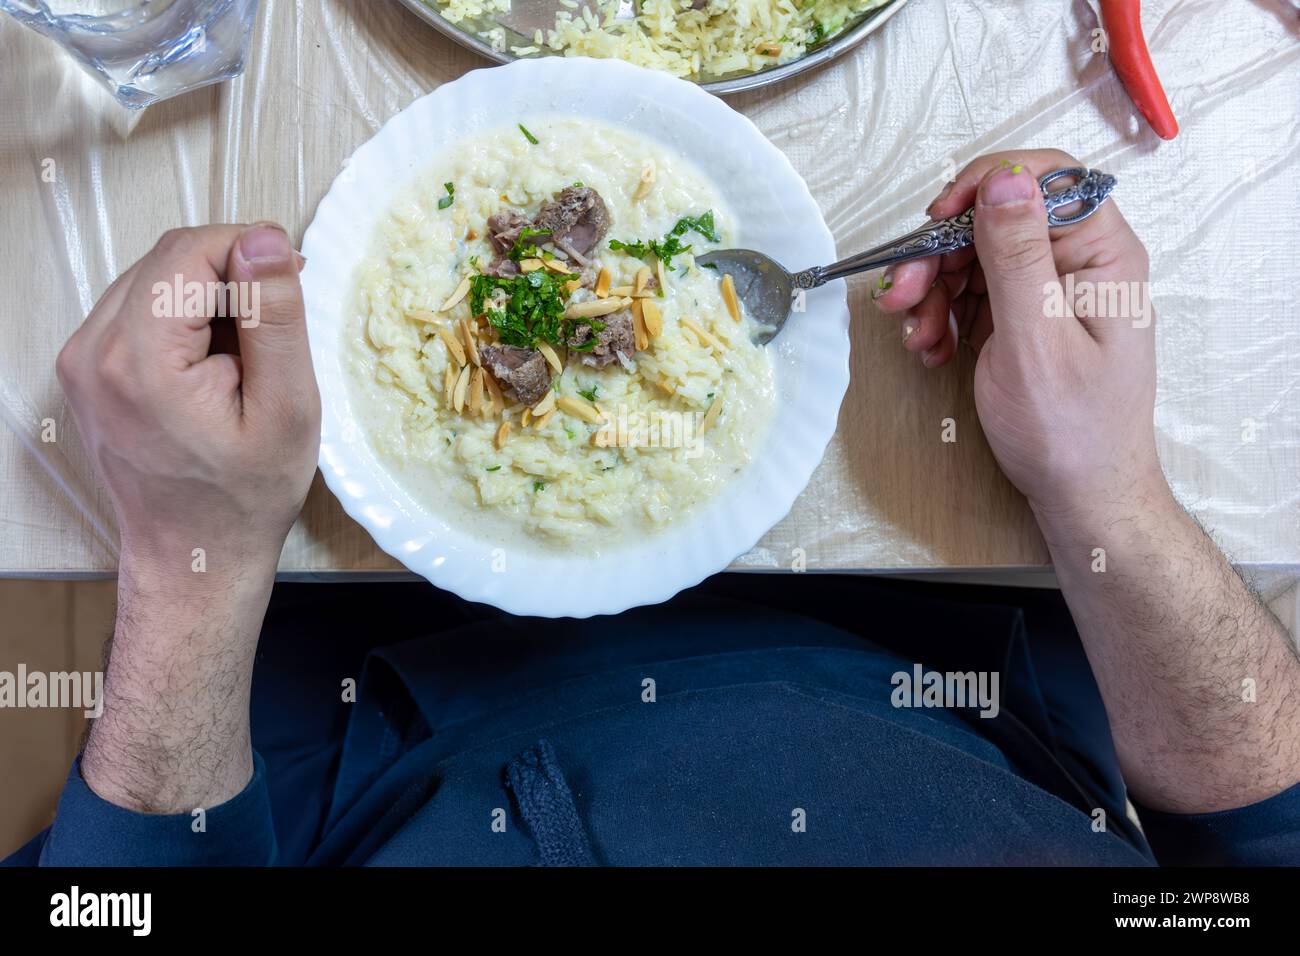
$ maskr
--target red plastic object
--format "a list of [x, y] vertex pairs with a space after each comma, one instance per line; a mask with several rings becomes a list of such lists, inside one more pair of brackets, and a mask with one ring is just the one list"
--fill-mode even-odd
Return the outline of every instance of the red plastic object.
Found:
[[1150, 56], [1141, 25], [1140, 0], [1099, 0], [1103, 28], [1106, 33], [1110, 58], [1115, 69], [1132, 100], [1157, 134], [1165, 140], [1173, 139], [1179, 131], [1178, 123], [1173, 113]]

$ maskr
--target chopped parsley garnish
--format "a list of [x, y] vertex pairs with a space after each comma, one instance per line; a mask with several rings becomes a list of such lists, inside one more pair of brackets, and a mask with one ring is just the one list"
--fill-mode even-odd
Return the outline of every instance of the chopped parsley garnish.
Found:
[[494, 472], [499, 471], [502, 466], [497, 465], [490, 467], [486, 468], [486, 471], [490, 472]]
[[597, 399], [598, 386], [594, 386], [589, 389], [577, 389], [578, 394], [590, 402], [594, 403]]
[[538, 237], [548, 237], [552, 235], [551, 230], [537, 229], [525, 226], [507, 254], [510, 259], [517, 262], [526, 258], [541, 258], [541, 253], [534, 242], [529, 241]]
[[[591, 351], [599, 343], [595, 333], [603, 330], [606, 324], [596, 319], [566, 319], [563, 314], [569, 294], [562, 280], [567, 277], [555, 275], [545, 270], [537, 270], [530, 273], [503, 278], [481, 274], [475, 275], [471, 282], [470, 305], [473, 315], [486, 315], [505, 345], [534, 349], [540, 340], [580, 352]], [[588, 325], [593, 333], [580, 346], [570, 344], [579, 325]], [[494, 294], [499, 292], [506, 294], [500, 307], [487, 307], [490, 299], [494, 303], [502, 299]]]
[[714, 214], [711, 210], [698, 217], [682, 217], [676, 224], [670, 234], [680, 236], [685, 234], [688, 230], [693, 229], [711, 242], [720, 242], [721, 238], [716, 229], [714, 218]]
[[540, 492], [546, 488], [546, 482], [539, 480], [534, 480], [533, 485], [533, 489], [534, 493]]
[[681, 242], [681, 237], [692, 229], [711, 242], [719, 242], [721, 238], [716, 229], [714, 214], [711, 210], [697, 217], [682, 217], [661, 240], [625, 242], [616, 239], [609, 242], [609, 249], [616, 251], [623, 251], [634, 258], [643, 258], [648, 254], [652, 254], [667, 266], [671, 266], [673, 257], [691, 251], [692, 247]]
[[539, 144], [539, 140], [521, 123], [517, 126], [529, 142], [534, 145]]
[[455, 189], [453, 182], [446, 182], [444, 185], [447, 195], [439, 199], [436, 207], [440, 210], [448, 208], [454, 203]]

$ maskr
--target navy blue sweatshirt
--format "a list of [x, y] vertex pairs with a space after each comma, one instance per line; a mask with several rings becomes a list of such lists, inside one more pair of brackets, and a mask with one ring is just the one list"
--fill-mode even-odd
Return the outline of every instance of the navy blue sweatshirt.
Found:
[[[1002, 635], [983, 659], [1001, 678], [997, 709], [911, 706], [921, 699], [900, 690], [926, 661], [897, 656], [865, 638], [805, 617], [725, 603], [696, 602], [584, 622], [541, 623], [499, 618], [375, 648], [357, 671], [314, 653], [320, 633], [305, 624], [287, 638], [264, 633], [254, 705], [255, 773], [242, 794], [202, 815], [142, 815], [109, 804], [90, 791], [73, 764], [52, 826], [6, 862], [57, 865], [321, 865], [1072, 864], [1300, 864], [1300, 786], [1241, 809], [1192, 817], [1139, 809], [1141, 829], [1125, 815], [1124, 794], [1091, 676], [1028, 640], [1023, 617], [1013, 609], [958, 611], [968, 627]], [[354, 701], [346, 698], [348, 677], [359, 677]]]

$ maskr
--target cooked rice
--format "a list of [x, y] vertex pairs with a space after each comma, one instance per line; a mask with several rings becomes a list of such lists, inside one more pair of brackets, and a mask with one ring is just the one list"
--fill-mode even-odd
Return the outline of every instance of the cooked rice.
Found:
[[[391, 207], [357, 276], [356, 321], [343, 332], [358, 416], [374, 446], [402, 483], [442, 518], [502, 541], [509, 537], [569, 546], [584, 541], [592, 551], [665, 527], [725, 488], [757, 450], [771, 420], [775, 398], [772, 362], [764, 349], [750, 342], [751, 318], [738, 327], [727, 313], [716, 272], [696, 267], [689, 252], [678, 255], [663, 298], [639, 300], [658, 317], [658, 336], [625, 364], [594, 370], [572, 359], [553, 383], [553, 397], [528, 410], [507, 398], [493, 414], [464, 414], [473, 393], [470, 353], [450, 328], [472, 318], [465, 299], [431, 318], [430, 306], [453, 300], [469, 258], [491, 258], [484, 222], [504, 205], [532, 210], [578, 179], [604, 196], [613, 222], [612, 240], [660, 237], [681, 217], [713, 210], [723, 245], [736, 239], [735, 219], [712, 183], [684, 158], [629, 130], [583, 119], [530, 117], [527, 123], [540, 143], [532, 146], [514, 125], [468, 137], [443, 151]], [[596, 434], [600, 417], [634, 427], [651, 416], [690, 428], [693, 444], [664, 447], [612, 447]], [[643, 260], [609, 250], [607, 242], [591, 258], [609, 271], [611, 287], [635, 287], [647, 272]], [[647, 157], [662, 173], [654, 189], [640, 200], [633, 199]], [[447, 181], [455, 184], [455, 202], [449, 209], [436, 208]], [[501, 394], [486, 375], [484, 405]], [[692, 326], [708, 332], [723, 348], [702, 343]], [[711, 413], [706, 436], [698, 430]]]
[[[619, 0], [560, 0], [554, 29], [534, 33], [531, 44], [511, 47], [516, 56], [536, 55], [543, 48], [566, 55], [615, 58], [682, 76], [720, 76], [740, 72], [752, 72], [798, 59], [811, 47], [835, 35], [857, 16], [882, 5], [888, 0], [709, 0], [701, 10], [691, 9], [691, 0], [641, 0], [636, 19], [616, 19]], [[475, 30], [476, 20], [510, 12], [510, 0], [434, 0], [446, 20]], [[477, 30], [479, 36], [502, 49], [505, 32], [496, 27]]]

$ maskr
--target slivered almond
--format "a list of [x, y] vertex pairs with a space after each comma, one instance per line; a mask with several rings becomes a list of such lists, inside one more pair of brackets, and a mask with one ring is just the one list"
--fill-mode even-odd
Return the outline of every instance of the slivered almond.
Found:
[[635, 348], [639, 351], [646, 351], [649, 346], [649, 339], [643, 316], [644, 299], [635, 299], [631, 308], [633, 320]]
[[525, 274], [533, 272], [543, 268], [543, 260], [534, 258], [524, 259], [519, 262], [520, 271]]
[[558, 374], [562, 374], [563, 366], [555, 350], [547, 343], [543, 341], [539, 341], [537, 345], [537, 349], [543, 356], [554, 372]]
[[711, 404], [706, 413], [700, 427], [700, 434], [706, 433], [715, 423], [719, 416], [722, 405], [722, 398], [719, 394]]
[[459, 322], [459, 327], [468, 358], [473, 365], [477, 367], [482, 365], [474, 337], [471, 330], [469, 322], [462, 318]]
[[726, 351], [726, 347], [718, 338], [687, 317], [679, 318], [679, 324], [690, 330], [699, 340], [701, 344], [720, 352]]
[[418, 310], [408, 310], [405, 314], [406, 318], [416, 321], [432, 324], [436, 324], [439, 320], [436, 314], [429, 310], [416, 309]]
[[467, 364], [461, 371], [456, 383], [453, 395], [453, 407], [458, 414], [462, 412], [464, 408], [468, 390], [471, 370]]
[[457, 286], [451, 295], [443, 304], [439, 310], [441, 312], [446, 312], [461, 302], [469, 292], [471, 285], [471, 280], [469, 276], [465, 276]]
[[606, 298], [604, 299], [595, 299], [569, 304], [565, 312], [565, 318], [572, 319], [597, 317], [607, 315], [626, 307], [626, 300], [619, 298]]
[[483, 403], [484, 391], [484, 381], [485, 371], [480, 367], [474, 369], [470, 381], [467, 405], [470, 412], [475, 413], [479, 411]]
[[610, 271], [607, 267], [602, 267], [598, 275], [594, 291], [597, 296], [602, 299], [608, 296], [612, 279]]
[[534, 418], [546, 415], [553, 411], [556, 406], [557, 396], [556, 392], [552, 389], [532, 408]]
[[598, 423], [602, 420], [600, 415], [594, 407], [586, 402], [570, 396], [561, 396], [557, 398], [556, 404], [559, 409], [590, 423]]
[[626, 285], [611, 288], [608, 293], [613, 296], [624, 297], [632, 297], [634, 294], [634, 286]]
[[782, 47], [781, 43], [771, 42], [765, 42], [757, 45], [755, 51], [758, 55], [763, 56], [777, 57], [781, 55]]
[[485, 385], [492, 402], [491, 414], [494, 416], [503, 411], [505, 407], [504, 397], [494, 377], [485, 373]]
[[543, 430], [550, 420], [554, 415], [556, 410], [552, 408], [539, 418], [536, 418], [533, 424], [533, 428], [538, 431]]
[[643, 265], [638, 270], [634, 278], [633, 291], [633, 295], [641, 295], [646, 292], [646, 288], [652, 274], [651, 269], [647, 266]]
[[503, 447], [511, 432], [512, 424], [510, 421], [506, 421], [501, 424], [495, 435], [494, 440], [495, 447], [499, 450]]
[[572, 270], [560, 260], [552, 258], [542, 260], [545, 267], [551, 271], [560, 274], [572, 274]]
[[453, 402], [455, 386], [457, 381], [457, 370], [452, 363], [448, 363], [445, 370], [443, 388], [445, 406], [451, 409]]
[[478, 235], [476, 231], [471, 227], [467, 232], [465, 237], [466, 241], [473, 241], [477, 239]]
[[635, 300], [641, 302], [644, 327], [649, 338], [657, 338], [663, 331], [662, 314], [657, 304], [649, 299]]
[[724, 274], [721, 283], [721, 289], [725, 304], [732, 318], [737, 323], [741, 322], [741, 310], [737, 297], [733, 277], [729, 274]]
[[468, 361], [463, 347], [450, 327], [443, 325], [439, 325], [437, 331], [447, 348], [451, 356], [459, 366], [465, 366]]
[[575, 279], [565, 283], [565, 290], [571, 295], [580, 289], [582, 284], [580, 279]]
[[633, 201], [638, 201], [648, 195], [654, 184], [656, 179], [656, 167], [653, 160], [647, 160], [642, 169], [637, 187], [633, 195]]
[[532, 418], [533, 413], [531, 408], [525, 407], [522, 413], [520, 423], [521, 429], [527, 427]]

